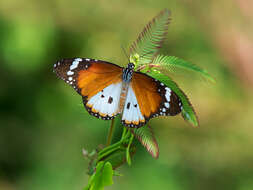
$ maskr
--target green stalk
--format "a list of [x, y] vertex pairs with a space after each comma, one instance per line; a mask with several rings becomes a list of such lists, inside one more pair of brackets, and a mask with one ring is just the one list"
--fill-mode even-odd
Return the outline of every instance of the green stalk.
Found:
[[108, 134], [106, 146], [109, 146], [111, 144], [112, 138], [113, 133], [115, 125], [115, 119], [112, 119], [110, 127]]
[[118, 149], [122, 143], [122, 141], [118, 141], [118, 142], [107, 147], [102, 150], [98, 153], [98, 159], [102, 158], [102, 157], [106, 156], [112, 152]]
[[125, 138], [124, 137], [126, 133], [127, 130], [126, 127], [123, 126], [123, 130], [121, 140]]
[[115, 151], [119, 149], [122, 144], [123, 143], [129, 138], [130, 132], [130, 131], [125, 128], [127, 127], [123, 127], [123, 130], [121, 140], [113, 144], [108, 146], [101, 150], [98, 154], [98, 160], [99, 160]]
[[[126, 159], [129, 166], [131, 165], [131, 161], [130, 150], [131, 145], [134, 138], [134, 136], [135, 135], [131, 134], [130, 140], [129, 140], [127, 149], [126, 150]], [[130, 129], [127, 131], [130, 132]]]

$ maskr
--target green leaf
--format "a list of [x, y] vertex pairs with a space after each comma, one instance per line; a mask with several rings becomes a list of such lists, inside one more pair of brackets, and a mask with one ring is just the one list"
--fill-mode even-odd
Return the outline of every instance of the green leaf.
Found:
[[100, 173], [102, 166], [103, 168], [104, 162], [102, 161], [98, 163], [96, 167], [96, 172], [93, 173], [89, 179], [88, 184], [84, 189], [85, 190], [90, 190], [95, 187], [93, 186], [97, 184], [95, 183], [99, 183], [97, 182], [98, 180], [96, 179], [100, 177], [97, 176], [102, 174]]
[[159, 150], [157, 142], [154, 136], [152, 128], [148, 125], [147, 125], [140, 128], [131, 130], [132, 133], [140, 142], [152, 156], [152, 157], [157, 158], [159, 157]]
[[113, 173], [112, 164], [111, 166], [110, 162], [106, 162], [104, 166], [103, 175], [103, 186], [108, 186], [113, 184], [112, 175], [113, 177]]
[[154, 59], [152, 63], [153, 66], [157, 65], [156, 69], [161, 71], [166, 70], [170, 72], [178, 72], [178, 69], [181, 69], [195, 72], [199, 74], [210, 81], [214, 83], [215, 83], [215, 81], [213, 77], [211, 77], [207, 71], [197, 66], [182, 59], [178, 58], [174, 56], [157, 55]]
[[126, 151], [126, 159], [129, 166], [131, 165], [131, 160], [130, 149], [134, 136], [132, 133], [129, 141], [128, 144]]
[[113, 183], [112, 176], [113, 178], [113, 172], [112, 165], [108, 162], [100, 161], [102, 162], [98, 162], [95, 173], [90, 177], [88, 184], [89, 185], [85, 187], [84, 190], [104, 190], [104, 187], [107, 186], [112, 185]]
[[199, 124], [197, 116], [189, 100], [185, 94], [178, 86], [174, 81], [167, 76], [156, 70], [152, 69], [151, 71], [147, 73], [150, 76], [160, 81], [173, 90], [179, 97], [181, 101], [183, 106], [182, 115], [184, 119], [194, 126], [197, 127]]
[[153, 58], [157, 53], [162, 44], [166, 37], [168, 29], [168, 25], [170, 20], [170, 12], [166, 9], [162, 11], [155, 17], [154, 19], [147, 24], [143, 30], [139, 35], [136, 41], [131, 45], [130, 50], [130, 57], [136, 54], [137, 53], [140, 57], [140, 63], [143, 64], [147, 63], [152, 61]]

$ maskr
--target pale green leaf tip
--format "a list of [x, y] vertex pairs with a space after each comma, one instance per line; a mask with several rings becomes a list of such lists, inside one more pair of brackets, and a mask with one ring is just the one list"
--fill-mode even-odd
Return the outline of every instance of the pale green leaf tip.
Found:
[[108, 186], [113, 184], [113, 179], [112, 181], [113, 173], [114, 173], [113, 170], [112, 166], [110, 162], [106, 162], [104, 166], [103, 175], [103, 184], [104, 186]]
[[207, 71], [203, 69], [202, 71], [202, 75], [204, 75], [207, 80], [208, 78], [208, 81], [214, 84], [216, 84], [216, 80], [208, 73], [210, 72], [207, 72]]
[[199, 127], [199, 124], [198, 119], [195, 113], [194, 113], [191, 115], [188, 113], [183, 109], [182, 112], [182, 117], [189, 123], [194, 127]]
[[209, 81], [210, 81], [214, 84], [216, 84], [217, 83], [215, 79], [210, 75], [208, 74], [210, 77], [209, 76]]

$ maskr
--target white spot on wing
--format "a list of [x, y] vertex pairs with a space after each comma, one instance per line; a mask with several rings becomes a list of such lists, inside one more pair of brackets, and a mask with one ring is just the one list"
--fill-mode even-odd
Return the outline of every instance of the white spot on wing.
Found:
[[75, 73], [71, 71], [71, 70], [67, 72], [67, 75], [73, 75]]
[[70, 65], [70, 70], [72, 70], [78, 67], [79, 61], [73, 61], [71, 67]]
[[165, 97], [166, 97], [167, 102], [170, 102], [171, 91], [169, 87], [168, 89], [166, 86], [165, 90], [166, 89]]
[[82, 59], [81, 58], [77, 58], [75, 59], [74, 60], [71, 65], [70, 68], [70, 70], [72, 70], [78, 67], [80, 61], [81, 63]]
[[164, 103], [164, 104], [166, 108], [169, 108], [170, 106], [171, 105], [167, 102]]
[[[74, 74], [74, 72], [72, 70], [77, 68], [79, 64], [80, 61], [81, 63], [82, 59], [81, 58], [78, 58], [74, 59], [74, 60], [70, 66], [70, 68], [68, 69], [70, 69], [67, 73], [68, 76], [70, 76]], [[59, 63], [58, 64], [59, 66]]]

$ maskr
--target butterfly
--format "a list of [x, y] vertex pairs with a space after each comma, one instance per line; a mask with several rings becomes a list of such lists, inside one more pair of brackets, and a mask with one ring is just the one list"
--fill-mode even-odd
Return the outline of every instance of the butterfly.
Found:
[[145, 125], [151, 118], [161, 116], [173, 116], [179, 114], [182, 110], [182, 103], [178, 95], [167, 86], [158, 80], [143, 73], [134, 71], [134, 64], [130, 63], [124, 68], [112, 63], [95, 59], [81, 58], [76, 58], [72, 59], [63, 59], [54, 64], [54, 71], [58, 77], [73, 87], [76, 92], [82, 96], [84, 106], [91, 115], [104, 120], [110, 120], [119, 114], [123, 114], [121, 121], [124, 126], [135, 128]]

